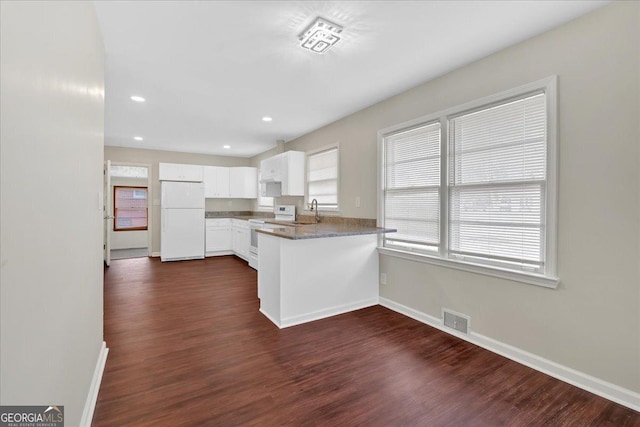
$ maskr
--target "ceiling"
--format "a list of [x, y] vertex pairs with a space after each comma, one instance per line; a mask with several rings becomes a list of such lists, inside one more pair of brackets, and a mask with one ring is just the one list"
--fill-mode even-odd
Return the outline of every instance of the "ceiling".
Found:
[[[377, 102], [492, 53], [552, 28], [603, 5], [603, 1], [502, 1], [230, 1], [94, 1], [106, 48], [105, 144], [109, 145], [245, 157], [253, 156], [274, 147], [278, 139], [288, 141]], [[297, 37], [318, 15], [343, 26], [342, 40], [325, 54], [320, 55], [301, 48]], [[147, 102], [132, 102], [131, 95], [143, 96]], [[272, 123], [262, 121], [263, 116], [273, 117]], [[143, 137], [143, 141], [134, 140], [135, 135]]]

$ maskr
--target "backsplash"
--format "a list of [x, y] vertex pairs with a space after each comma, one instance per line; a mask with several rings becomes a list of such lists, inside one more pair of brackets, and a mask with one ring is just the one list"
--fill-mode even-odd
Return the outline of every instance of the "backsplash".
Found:
[[[366, 227], [376, 227], [376, 219], [359, 218], [355, 218], [334, 216], [324, 216], [320, 212], [320, 223], [325, 224], [332, 224], [350, 226], [359, 227], [357, 226]], [[314, 222], [314, 215], [301, 214], [297, 216], [297, 220], [301, 222], [307, 222], [311, 223]]]
[[225, 218], [246, 216], [250, 216], [268, 218], [274, 218], [274, 214], [270, 212], [259, 212], [247, 210], [245, 211], [205, 211], [205, 218]]

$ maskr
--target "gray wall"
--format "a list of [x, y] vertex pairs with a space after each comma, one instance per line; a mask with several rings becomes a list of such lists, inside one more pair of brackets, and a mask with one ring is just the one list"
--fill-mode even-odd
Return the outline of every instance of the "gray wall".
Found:
[[[558, 270], [562, 283], [554, 290], [381, 255], [380, 271], [387, 273], [388, 284], [379, 288], [381, 296], [436, 317], [443, 307], [471, 315], [473, 331], [640, 393], [640, 213], [639, 86], [640, 70], [640, 2], [617, 2], [539, 36], [504, 50], [342, 119], [288, 143], [286, 149], [306, 151], [340, 141], [342, 212], [343, 216], [375, 218], [377, 202], [376, 178], [377, 174], [376, 132], [383, 128], [556, 74], [559, 79], [559, 244]], [[361, 208], [355, 208], [355, 196], [361, 196]]]
[[[109, 146], [104, 146], [104, 159], [115, 162], [142, 163], [151, 165], [151, 173], [152, 183], [150, 196], [152, 200], [151, 218], [152, 238], [152, 253], [160, 253], [160, 182], [158, 178], [158, 163], [178, 163], [215, 166], [251, 166], [251, 160], [247, 158], [232, 157], [154, 150], [148, 150]], [[209, 211], [247, 211], [253, 209], [254, 201], [250, 199], [206, 199], [205, 209]]]
[[0, 2], [1, 161], [0, 297], [0, 404], [45, 405], [56, 404], [65, 405], [66, 426], [79, 425], [103, 339], [102, 232], [102, 185], [104, 94], [104, 50], [93, 4], [89, 2], [4, 2]]

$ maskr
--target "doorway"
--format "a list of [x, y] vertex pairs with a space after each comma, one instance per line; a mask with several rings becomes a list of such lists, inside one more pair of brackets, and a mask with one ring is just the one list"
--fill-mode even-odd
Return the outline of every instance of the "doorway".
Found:
[[111, 260], [147, 257], [151, 255], [151, 198], [150, 165], [144, 164], [106, 161], [105, 173], [105, 265], [109, 265]]

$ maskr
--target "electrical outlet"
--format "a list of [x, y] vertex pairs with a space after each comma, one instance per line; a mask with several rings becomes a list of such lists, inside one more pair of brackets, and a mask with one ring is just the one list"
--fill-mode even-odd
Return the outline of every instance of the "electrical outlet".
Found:
[[380, 284], [385, 285], [387, 284], [387, 274], [385, 273], [380, 273]]
[[356, 196], [355, 201], [355, 206], [356, 208], [360, 208], [361, 204], [361, 201], [360, 196]]

